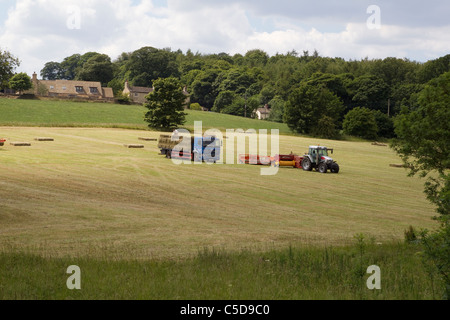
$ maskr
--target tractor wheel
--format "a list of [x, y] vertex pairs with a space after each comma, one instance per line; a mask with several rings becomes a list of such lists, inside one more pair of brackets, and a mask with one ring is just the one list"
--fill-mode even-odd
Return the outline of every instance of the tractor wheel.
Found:
[[327, 173], [328, 168], [326, 163], [322, 162], [323, 163], [320, 163], [318, 167], [318, 171], [321, 173]]
[[302, 167], [304, 171], [312, 171], [312, 164], [310, 159], [308, 158], [304, 158], [302, 161]]
[[337, 173], [335, 174], [339, 173], [340, 169], [339, 165], [336, 163], [334, 163], [331, 168], [331, 172], [333, 173]]

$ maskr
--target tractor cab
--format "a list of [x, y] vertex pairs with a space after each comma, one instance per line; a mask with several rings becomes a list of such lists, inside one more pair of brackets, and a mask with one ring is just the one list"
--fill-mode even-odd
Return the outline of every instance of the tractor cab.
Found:
[[333, 149], [328, 149], [327, 147], [317, 146], [310, 146], [308, 155], [310, 156], [313, 163], [317, 163], [318, 161], [317, 162], [318, 158], [320, 163], [320, 160], [331, 159], [331, 160], [333, 159], [329, 158], [329, 154], [328, 151], [330, 151], [332, 155], [333, 153]]

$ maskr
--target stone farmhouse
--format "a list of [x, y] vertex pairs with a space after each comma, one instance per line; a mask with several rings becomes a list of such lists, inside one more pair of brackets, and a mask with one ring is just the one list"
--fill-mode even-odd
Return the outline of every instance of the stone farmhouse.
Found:
[[114, 102], [114, 96], [112, 88], [102, 87], [100, 82], [86, 81], [56, 80], [38, 80], [35, 72], [32, 77], [33, 89], [33, 94], [38, 96], [52, 97], [66, 99], [71, 99], [110, 102]]
[[265, 120], [269, 118], [271, 111], [267, 103], [264, 107], [260, 108], [257, 109], [255, 113], [256, 113], [256, 115], [257, 119], [261, 120]]
[[[146, 87], [130, 86], [128, 81], [126, 81], [125, 84], [123, 94], [129, 96], [130, 100], [134, 103], [138, 104], [142, 104], [146, 102], [146, 96], [151, 93], [152, 93], [154, 89]], [[186, 108], [187, 108], [190, 102], [189, 94], [187, 91], [187, 87], [185, 87], [184, 86], [183, 93], [186, 97], [185, 109]]]
[[146, 98], [145, 98], [149, 93], [153, 92], [153, 88], [142, 87], [134, 86], [130, 86], [128, 80], [125, 83], [123, 94], [128, 95], [131, 101], [135, 103], [144, 104], [142, 103], [146, 102]]

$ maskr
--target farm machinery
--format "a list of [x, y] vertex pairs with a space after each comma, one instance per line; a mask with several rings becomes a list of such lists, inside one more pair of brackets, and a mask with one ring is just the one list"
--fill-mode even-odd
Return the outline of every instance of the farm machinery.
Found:
[[332, 155], [335, 149], [330, 149], [326, 147], [320, 146], [310, 146], [309, 153], [305, 155], [302, 161], [301, 165], [304, 171], [311, 171], [314, 169], [321, 173], [327, 173], [328, 170], [333, 173], [339, 173], [340, 168], [338, 164], [328, 155], [330, 151]]
[[220, 152], [221, 142], [216, 136], [190, 136], [188, 137], [180, 135], [161, 135], [159, 140], [158, 147], [161, 151], [161, 155], [165, 155], [167, 158], [171, 159], [188, 160], [198, 162], [213, 162], [215, 163], [220, 160]]
[[0, 137], [0, 146], [4, 146], [4, 144], [6, 141], [6, 139], [1, 139]]
[[329, 155], [330, 151], [332, 155], [335, 150], [322, 146], [310, 146], [307, 154], [300, 156], [292, 153], [288, 155], [277, 155], [274, 157], [266, 157], [255, 155], [240, 155], [239, 160], [240, 164], [266, 165], [270, 165], [280, 167], [290, 167], [304, 170], [305, 171], [311, 171], [314, 169], [321, 173], [327, 173], [329, 171], [333, 173], [339, 173], [339, 166]]

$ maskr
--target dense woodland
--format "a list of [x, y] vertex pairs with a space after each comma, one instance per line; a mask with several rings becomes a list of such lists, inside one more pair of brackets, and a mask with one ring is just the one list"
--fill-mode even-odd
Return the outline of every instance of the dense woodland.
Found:
[[225, 53], [213, 54], [204, 54], [149, 47], [144, 47], [133, 52], [123, 53], [115, 60], [106, 55], [93, 52], [72, 55], [61, 62], [47, 62], [41, 73], [42, 79], [57, 79], [97, 81], [113, 88], [116, 95], [120, 97], [126, 79], [134, 86], [150, 87], [155, 79], [173, 77], [178, 78], [182, 84], [187, 86], [191, 96], [191, 108], [205, 107], [211, 111], [249, 117], [253, 116], [253, 110], [268, 104], [271, 109], [270, 120], [287, 123], [294, 132], [335, 139], [342, 132], [371, 139], [378, 137], [390, 138], [394, 136], [393, 118], [404, 108], [411, 111], [417, 108], [418, 96], [429, 81], [450, 70], [450, 54], [425, 63], [395, 58], [351, 60], [347, 61], [341, 58], [321, 57], [317, 51], [311, 54], [307, 50], [300, 54], [296, 51], [270, 56], [262, 50], [251, 50], [244, 55], [238, 54], [231, 56]]

